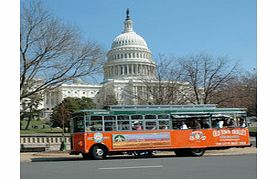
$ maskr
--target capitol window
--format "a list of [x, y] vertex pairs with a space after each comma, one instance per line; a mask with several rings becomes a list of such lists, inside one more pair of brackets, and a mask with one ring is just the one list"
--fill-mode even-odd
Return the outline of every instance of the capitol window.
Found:
[[129, 65], [129, 74], [132, 74], [132, 69]]
[[136, 74], [136, 65], [134, 65], [133, 68], [134, 74]]
[[127, 65], [125, 65], [125, 74], [127, 74]]
[[123, 66], [121, 66], [121, 73], [120, 73], [122, 76], [123, 72]]

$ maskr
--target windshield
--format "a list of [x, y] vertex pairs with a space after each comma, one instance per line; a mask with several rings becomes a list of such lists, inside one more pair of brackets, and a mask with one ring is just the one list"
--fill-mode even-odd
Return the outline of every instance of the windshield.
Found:
[[72, 131], [73, 133], [80, 132], [84, 132], [84, 120], [83, 116], [77, 116], [72, 119], [73, 121], [72, 120], [73, 125], [72, 127], [73, 131]]

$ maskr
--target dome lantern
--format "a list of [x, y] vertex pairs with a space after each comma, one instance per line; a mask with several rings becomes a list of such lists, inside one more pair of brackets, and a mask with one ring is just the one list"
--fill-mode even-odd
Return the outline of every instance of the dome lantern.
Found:
[[129, 14], [129, 10], [127, 7], [126, 15], [126, 19], [124, 23], [124, 32], [122, 33], [133, 32], [133, 23], [131, 19], [130, 18]]

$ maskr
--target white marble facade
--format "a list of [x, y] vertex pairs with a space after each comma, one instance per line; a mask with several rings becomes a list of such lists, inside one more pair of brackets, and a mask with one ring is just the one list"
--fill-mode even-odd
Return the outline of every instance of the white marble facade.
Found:
[[44, 113], [44, 118], [49, 118], [55, 106], [62, 102], [63, 99], [69, 97], [75, 97], [80, 98], [85, 97], [94, 99], [102, 87], [102, 85], [84, 84], [79, 82], [75, 82], [71, 84], [64, 84], [54, 90], [44, 92], [44, 99], [43, 103]]

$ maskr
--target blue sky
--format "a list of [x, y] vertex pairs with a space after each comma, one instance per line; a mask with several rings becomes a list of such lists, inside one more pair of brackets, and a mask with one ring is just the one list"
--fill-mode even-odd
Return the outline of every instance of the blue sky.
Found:
[[84, 38], [98, 42], [105, 50], [109, 50], [113, 39], [123, 31], [123, 24], [126, 14], [126, 9], [130, 8], [130, 15], [134, 23], [134, 30], [145, 39], [155, 58], [159, 54], [179, 56], [183, 56], [205, 52], [215, 56], [226, 56], [234, 62], [239, 62], [242, 68], [246, 70], [251, 70], [257, 66], [257, 32], [256, 28], [257, 24], [257, 13], [256, 0], [42, 0], [48, 9], [52, 10], [54, 14], [67, 23], [75, 25], [80, 29]]

